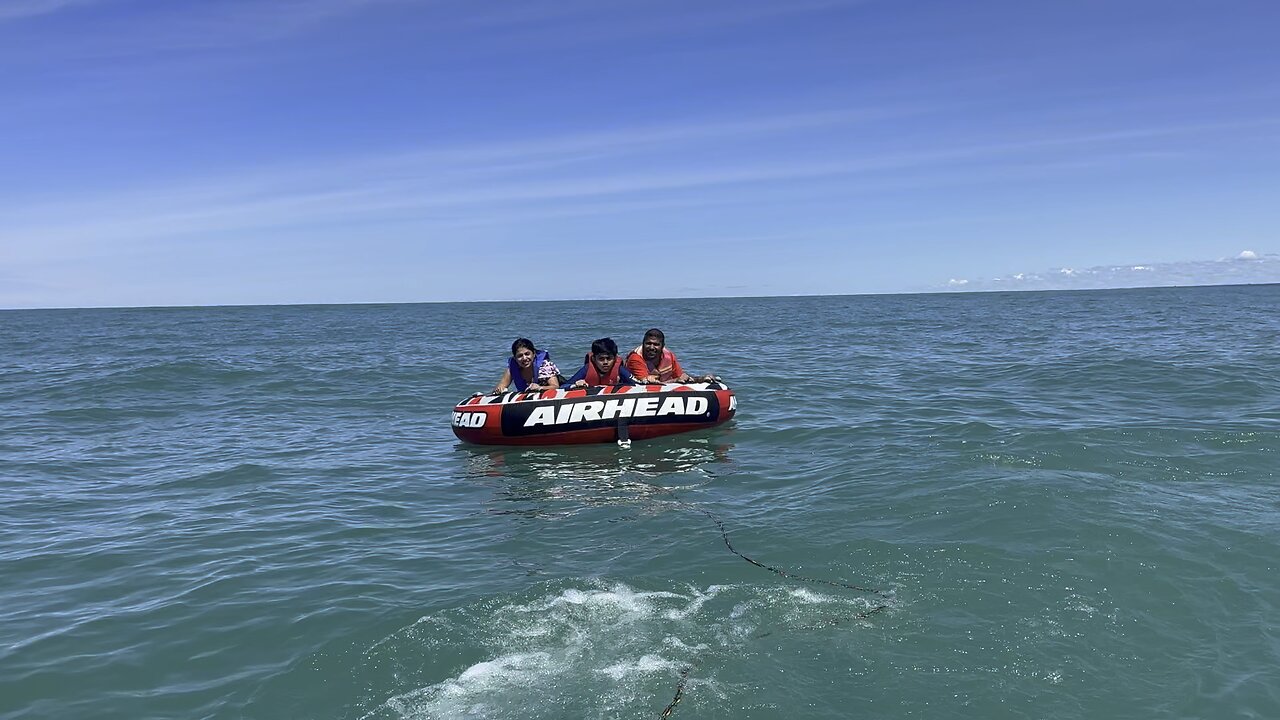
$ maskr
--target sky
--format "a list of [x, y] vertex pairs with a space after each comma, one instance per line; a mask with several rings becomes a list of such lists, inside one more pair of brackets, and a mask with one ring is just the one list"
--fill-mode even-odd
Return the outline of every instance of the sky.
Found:
[[1225, 0], [788, 0], [217, 0], [0, 0], [0, 308], [846, 294], [1280, 281], [1280, 3]]

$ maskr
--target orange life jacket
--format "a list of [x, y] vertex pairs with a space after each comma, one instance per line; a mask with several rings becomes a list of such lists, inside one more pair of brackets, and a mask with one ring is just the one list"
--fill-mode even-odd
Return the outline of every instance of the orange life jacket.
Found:
[[664, 346], [657, 367], [652, 367], [644, 357], [643, 346], [637, 346], [628, 354], [628, 366], [633, 365], [630, 361], [630, 355], [635, 355], [639, 358], [640, 362], [647, 370], [643, 375], [632, 372], [638, 379], [650, 375], [655, 375], [664, 382], [675, 378], [678, 374], [674, 368], [678, 367], [674, 354]]
[[591, 386], [602, 385], [615, 385], [620, 384], [619, 374], [621, 363], [620, 359], [615, 359], [608, 373], [602, 376], [598, 371], [595, 365], [591, 360], [591, 355], [588, 353], [585, 358], [586, 371], [585, 380], [587, 384]]

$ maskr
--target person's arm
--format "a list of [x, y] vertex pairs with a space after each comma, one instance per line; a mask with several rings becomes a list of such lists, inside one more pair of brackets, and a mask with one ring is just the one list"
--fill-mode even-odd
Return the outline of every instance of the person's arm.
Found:
[[673, 369], [676, 374], [675, 381], [683, 383], [701, 383], [710, 382], [715, 378], [711, 374], [694, 376], [683, 370], [675, 358], [673, 353]]
[[503, 370], [504, 371], [498, 383], [494, 389], [494, 393], [505, 393], [511, 383], [511, 378], [510, 369], [508, 368]]
[[585, 387], [585, 378], [588, 370], [586, 363], [571, 377], [566, 382], [566, 387], [571, 387], [580, 381], [581, 381]]
[[559, 373], [558, 367], [550, 359], [546, 359], [539, 369], [535, 381], [528, 386], [527, 390], [554, 390], [559, 388], [559, 381], [558, 377]]
[[642, 356], [634, 352], [630, 352], [627, 357], [625, 367], [631, 374], [637, 384], [657, 384], [661, 382], [655, 377], [651, 377], [649, 373], [648, 368]]
[[639, 383], [629, 369], [624, 365], [619, 368], [619, 384], [626, 385], [635, 385]]

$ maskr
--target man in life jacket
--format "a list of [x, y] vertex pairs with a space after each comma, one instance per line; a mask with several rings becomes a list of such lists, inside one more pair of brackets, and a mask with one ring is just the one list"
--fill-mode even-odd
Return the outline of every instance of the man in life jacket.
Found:
[[618, 349], [616, 343], [610, 338], [604, 338], [593, 341], [591, 351], [584, 359], [584, 366], [566, 382], [566, 387], [582, 387], [600, 385], [632, 385], [637, 384], [630, 371], [618, 361]]
[[665, 337], [661, 330], [653, 328], [646, 331], [641, 345], [632, 350], [627, 356], [626, 366], [640, 383], [647, 384], [703, 382], [710, 382], [715, 379], [713, 375], [692, 376], [683, 371], [674, 353], [665, 347]]

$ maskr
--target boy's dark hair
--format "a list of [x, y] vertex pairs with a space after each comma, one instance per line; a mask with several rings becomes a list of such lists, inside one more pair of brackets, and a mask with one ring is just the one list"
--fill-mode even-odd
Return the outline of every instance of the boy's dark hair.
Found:
[[616, 343], [610, 338], [606, 337], [593, 341], [591, 348], [592, 355], [602, 355], [617, 356], [618, 350]]

